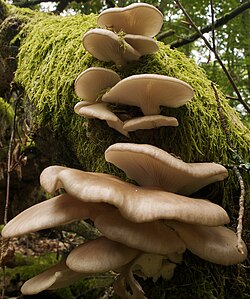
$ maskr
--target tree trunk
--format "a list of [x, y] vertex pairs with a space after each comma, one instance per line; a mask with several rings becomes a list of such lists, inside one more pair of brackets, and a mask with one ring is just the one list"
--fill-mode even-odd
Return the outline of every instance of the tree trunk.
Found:
[[[59, 164], [90, 171], [105, 172], [125, 177], [121, 172], [107, 163], [104, 158], [104, 152], [108, 146], [117, 142], [144, 143], [152, 144], [173, 154], [188, 162], [215, 162], [227, 165], [246, 163], [249, 158], [250, 134], [218, 88], [217, 90], [228, 135], [226, 136], [220, 117], [216, 95], [209, 81], [203, 71], [181, 53], [159, 42], [159, 50], [156, 54], [143, 57], [137, 62], [133, 62], [121, 69], [117, 69], [114, 64], [99, 61], [86, 52], [81, 43], [82, 35], [91, 28], [96, 26], [96, 15], [63, 17], [43, 14], [10, 7], [10, 13], [2, 24], [15, 17], [17, 28], [15, 35], [22, 27], [22, 32], [15, 40], [16, 47], [21, 44], [20, 48], [15, 48], [15, 53], [11, 55], [14, 61], [13, 65], [9, 67], [12, 71], [10, 75], [0, 81], [1, 96], [6, 99], [11, 90], [9, 84], [13, 77], [17, 89], [22, 91], [20, 103], [20, 118], [25, 120], [28, 130], [24, 133], [32, 139], [36, 147], [41, 153], [38, 169], [50, 163]], [[183, 80], [193, 87], [195, 94], [193, 99], [184, 106], [178, 109], [162, 108], [161, 114], [177, 117], [179, 123], [179, 127], [164, 127], [157, 129], [130, 133], [129, 139], [110, 128], [104, 121], [84, 119], [74, 113], [74, 106], [79, 100], [74, 94], [74, 81], [80, 72], [92, 66], [106, 67], [115, 71], [123, 78], [136, 74], [152, 73], [170, 76]], [[249, 275], [246, 271], [247, 264], [225, 267], [203, 261], [190, 253], [185, 253], [184, 262], [177, 266], [173, 279], [169, 281], [159, 280], [155, 283], [149, 280], [141, 282], [148, 298], [245, 298], [250, 293], [249, 284]], [[235, 228], [237, 224], [239, 189], [237, 179], [231, 169], [227, 181], [207, 186], [192, 196], [207, 199], [223, 206], [231, 217], [230, 227]], [[133, 107], [119, 107], [118, 114], [139, 116], [140, 112]], [[13, 47], [7, 33], [1, 43], [0, 52], [4, 46]], [[245, 221], [244, 239], [249, 246], [249, 222]], [[248, 189], [249, 173], [243, 169], [242, 173]], [[0, 68], [0, 78], [7, 76], [6, 68]], [[233, 150], [228, 143], [228, 136], [233, 145]], [[11, 26], [4, 28], [10, 33]], [[17, 67], [14, 78], [12, 72]], [[249, 217], [249, 209], [244, 217]], [[18, 51], [18, 64], [15, 57]]]

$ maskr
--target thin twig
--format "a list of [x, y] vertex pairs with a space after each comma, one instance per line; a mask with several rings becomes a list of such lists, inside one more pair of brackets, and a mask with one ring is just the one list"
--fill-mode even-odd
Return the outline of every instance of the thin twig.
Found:
[[216, 47], [215, 31], [215, 24], [214, 11], [213, 4], [213, 0], [210, 0], [211, 15], [212, 23], [212, 35], [213, 51], [216, 52], [217, 52]]
[[[238, 221], [236, 233], [237, 237], [237, 247], [238, 251], [242, 254], [244, 254], [243, 245], [242, 235], [243, 225], [244, 209], [245, 189], [244, 181], [240, 172], [237, 166], [233, 166], [233, 170], [238, 180], [240, 188], [239, 206]], [[220, 101], [216, 88], [213, 82], [211, 85], [214, 91], [215, 96], [218, 106], [218, 110], [223, 131], [224, 131], [227, 141], [231, 151], [235, 153], [237, 153], [233, 146], [233, 144], [230, 138], [230, 135], [228, 130]]]
[[175, 0], [175, 2], [182, 11], [185, 16], [189, 22], [192, 27], [193, 27], [203, 40], [208, 49], [214, 53], [215, 57], [219, 63], [228, 79], [235, 92], [237, 95], [239, 101], [244, 107], [249, 114], [250, 114], [250, 108], [248, 104], [244, 101], [234, 81], [217, 52], [216, 52], [202, 33], [193, 21], [192, 19], [180, 2], [179, 0]]

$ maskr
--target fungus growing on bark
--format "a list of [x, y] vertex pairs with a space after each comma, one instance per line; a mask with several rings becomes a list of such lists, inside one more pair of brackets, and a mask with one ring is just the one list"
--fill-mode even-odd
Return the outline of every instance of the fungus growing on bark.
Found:
[[105, 152], [105, 159], [118, 167], [124, 171], [128, 177], [136, 181], [139, 185], [149, 187], [158, 187], [159, 189], [184, 195], [188, 195], [193, 193], [207, 185], [215, 182], [224, 180], [228, 175], [227, 169], [220, 164], [212, 163], [187, 163], [154, 146], [145, 144], [119, 143], [110, 146]]
[[101, 93], [107, 89], [112, 87], [120, 81], [119, 75], [115, 72], [109, 69], [98, 67], [90, 67], [84, 71], [79, 75], [75, 81], [75, 91], [76, 95], [82, 99], [91, 103], [94, 103], [101, 100]]
[[235, 233], [231, 230], [223, 226], [211, 227], [196, 225], [192, 225], [184, 223], [173, 221], [166, 221], [165, 223], [176, 231], [187, 247], [191, 252], [201, 258], [214, 263], [222, 265], [231, 265], [240, 263], [247, 258], [247, 249], [245, 244], [243, 241], [243, 254], [238, 251], [237, 244], [237, 237]]
[[172, 219], [188, 223], [212, 226], [222, 225], [229, 222], [228, 216], [225, 210], [221, 207], [206, 200], [190, 198], [160, 190], [153, 190], [149, 188], [139, 187], [123, 181], [112, 175], [99, 173], [92, 173], [59, 166], [52, 166], [45, 169], [41, 174], [40, 179], [41, 185], [48, 193], [54, 193], [57, 189], [62, 188], [70, 195], [84, 202], [97, 203], [107, 203], [117, 207], [120, 211], [121, 215], [131, 221], [139, 223], [144, 222], [148, 222], [160, 219]]
[[162, 75], [154, 74], [141, 74], [139, 75], [133, 75], [120, 81], [105, 94], [102, 99], [105, 102], [128, 105], [140, 107], [144, 115], [153, 115], [160, 114], [160, 106], [164, 106], [173, 108], [177, 108], [183, 105], [192, 98], [194, 94], [191, 86], [183, 81], [178, 79]]
[[126, 33], [149, 36], [152, 37], [159, 33], [163, 23], [163, 15], [158, 9], [151, 5], [144, 3], [135, 3], [122, 8], [110, 8], [105, 10], [98, 15], [97, 25], [101, 27], [110, 29], [116, 32], [122, 31]]
[[73, 271], [67, 267], [65, 261], [61, 261], [61, 262], [45, 271], [35, 276], [24, 283], [21, 289], [22, 295], [32, 295], [37, 294], [45, 290], [52, 290], [60, 288], [64, 288], [86, 276], [85, 274]]

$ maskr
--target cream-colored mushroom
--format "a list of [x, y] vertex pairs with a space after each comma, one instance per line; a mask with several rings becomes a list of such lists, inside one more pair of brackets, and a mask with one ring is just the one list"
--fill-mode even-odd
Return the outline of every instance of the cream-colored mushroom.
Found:
[[102, 99], [105, 102], [128, 105], [140, 107], [144, 115], [153, 115], [160, 114], [160, 106], [164, 106], [168, 107], [177, 108], [183, 105], [192, 98], [194, 94], [191, 86], [182, 80], [162, 75], [154, 74], [143, 74], [139, 75], [133, 75], [120, 81], [105, 94]]
[[141, 56], [152, 54], [156, 53], [159, 49], [157, 42], [153, 39], [153, 38], [141, 35], [127, 34], [124, 37], [124, 41], [128, 43], [131, 46], [137, 51], [139, 52]]
[[74, 271], [84, 273], [99, 273], [114, 270], [128, 263], [136, 257], [140, 252], [139, 250], [131, 248], [127, 246], [117, 242], [112, 241], [104, 237], [100, 237], [98, 238], [87, 242], [74, 249], [68, 256], [66, 262], [67, 266]]
[[231, 265], [240, 263], [247, 258], [247, 249], [245, 244], [243, 241], [243, 254], [238, 251], [237, 246], [237, 237], [235, 233], [228, 228], [222, 226], [214, 227], [210, 227], [198, 225], [192, 225], [184, 223], [173, 221], [166, 221], [165, 223], [176, 231], [180, 237], [184, 242], [189, 250], [193, 253], [201, 258], [214, 263], [222, 265]]
[[112, 87], [120, 81], [120, 78], [118, 74], [112, 70], [100, 67], [90, 67], [84, 71], [79, 75], [75, 81], [75, 85], [74, 86], [76, 95], [82, 99], [91, 103], [88, 104], [93, 104], [100, 100], [103, 92]]
[[63, 288], [68, 286], [73, 283], [85, 277], [87, 275], [70, 270], [66, 265], [65, 261], [61, 261], [61, 262], [38, 275], [30, 279], [23, 284], [21, 291], [23, 295], [32, 295], [37, 294], [45, 290], [51, 290], [59, 288]]
[[86, 118], [97, 118], [102, 120], [106, 120], [107, 123], [109, 127], [113, 128], [122, 134], [127, 137], [129, 136], [127, 131], [123, 128], [124, 124], [113, 112], [108, 109], [107, 104], [108, 103], [100, 103], [90, 104], [90, 102], [82, 101], [80, 102], [79, 102], [75, 105], [74, 109], [77, 114]]
[[178, 126], [178, 122], [176, 118], [167, 116], [159, 115], [152, 115], [148, 116], [136, 117], [126, 121], [124, 123], [123, 129], [130, 132], [130, 131], [134, 131], [142, 129], [151, 129], [160, 127], [165, 126]]
[[144, 3], [135, 3], [122, 8], [111, 8], [105, 10], [99, 14], [97, 22], [98, 26], [105, 28], [108, 28], [116, 32], [122, 31], [128, 33], [153, 37], [159, 32], [162, 26], [163, 22], [163, 15], [158, 9], [151, 5]]
[[121, 169], [132, 179], [142, 186], [153, 187], [157, 187], [163, 190], [180, 194], [187, 195], [193, 193], [207, 185], [215, 182], [224, 180], [228, 175], [226, 168], [219, 164], [213, 163], [187, 163], [154, 146], [145, 144], [119, 143], [110, 146], [105, 153], [105, 159]]
[[117, 67], [121, 67], [125, 65], [128, 61], [138, 60], [140, 57], [142, 55], [131, 46], [123, 39], [118, 36], [113, 32], [109, 30], [96, 28], [88, 31], [84, 34], [83, 39], [83, 44], [85, 49], [92, 55], [96, 58], [102, 61], [109, 62], [111, 61], [115, 63]]
[[171, 219], [194, 224], [199, 224], [211, 226], [221, 225], [229, 222], [228, 216], [225, 210], [221, 207], [206, 200], [190, 198], [183, 196], [159, 190], [154, 190], [147, 188], [140, 187], [124, 182], [116, 177], [111, 175], [99, 173], [91, 173], [69, 168], [65, 168], [58, 166], [52, 166], [45, 169], [40, 176], [40, 181], [42, 186], [47, 192], [51, 193], [55, 192], [58, 188], [64, 188], [66, 192], [84, 202], [99, 203], [103, 202], [113, 205], [119, 209], [123, 217], [134, 222], [147, 222], [162, 219]]

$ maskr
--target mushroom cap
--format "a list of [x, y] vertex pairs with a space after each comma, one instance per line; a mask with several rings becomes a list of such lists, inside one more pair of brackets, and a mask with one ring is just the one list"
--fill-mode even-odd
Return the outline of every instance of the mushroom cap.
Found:
[[105, 213], [101, 213], [96, 217], [95, 221], [95, 225], [102, 234], [106, 237], [111, 240], [117, 241], [130, 247], [146, 252], [158, 254], [179, 253], [183, 253], [186, 249], [184, 244], [173, 230], [165, 226], [162, 222], [158, 221], [142, 223], [135, 223], [127, 220], [121, 216], [118, 210], [112, 211]]
[[157, 128], [163, 126], [178, 126], [178, 122], [176, 118], [167, 116], [159, 115], [152, 115], [148, 116], [145, 116], [133, 118], [124, 122], [124, 127], [123, 125], [124, 130], [129, 131], [135, 131], [141, 129], [150, 129]]
[[180, 194], [188, 195], [193, 193], [205, 186], [214, 182], [224, 180], [228, 175], [226, 168], [221, 165], [214, 163], [187, 163], [154, 146], [145, 144], [118, 143], [110, 146], [105, 152], [105, 159], [118, 167], [124, 171], [128, 177], [135, 180], [140, 186], [157, 187], [163, 190]]
[[102, 91], [113, 86], [119, 82], [120, 78], [118, 74], [112, 70], [100, 67], [90, 67], [84, 71], [79, 75], [75, 81], [75, 85], [74, 86], [76, 95], [81, 98], [92, 103], [96, 102]]
[[225, 227], [221, 226], [215, 227], [211, 227], [196, 225], [192, 225], [184, 223], [173, 221], [166, 221], [166, 225], [167, 225], [173, 228], [184, 242], [189, 250], [194, 254], [210, 262], [222, 265], [231, 265], [239, 263], [243, 261], [247, 258], [247, 249], [245, 244], [243, 242], [243, 254], [238, 251], [237, 246], [237, 237], [235, 233], [231, 230]]
[[71, 269], [77, 272], [86, 273], [99, 273], [114, 270], [128, 263], [133, 259], [141, 252], [136, 249], [132, 249], [120, 243], [112, 241], [104, 237], [100, 237], [98, 238], [87, 242], [74, 249], [68, 256], [66, 262], [67, 266]]
[[163, 15], [158, 9], [151, 5], [144, 3], [135, 3], [122, 8], [110, 8], [100, 13], [97, 21], [97, 25], [104, 28], [111, 28], [113, 31], [118, 32], [122, 31], [126, 33], [149, 36], [153, 37], [159, 32], [162, 26], [163, 22]]
[[60, 263], [52, 267], [38, 275], [30, 279], [24, 283], [21, 289], [22, 294], [27, 295], [33, 295], [48, 289], [52, 290], [53, 289], [61, 288], [66, 287], [74, 282], [79, 280], [85, 276], [84, 274], [75, 272], [69, 269], [66, 265], [65, 261], [61, 261]]
[[120, 120], [119, 119], [113, 112], [108, 109], [107, 104], [108, 103], [95, 103], [88, 105], [87, 106], [85, 101], [80, 101], [82, 102], [79, 102], [75, 105], [74, 110], [78, 115], [88, 118], [97, 118], [103, 120], [107, 120], [115, 122]]
[[164, 106], [168, 107], [177, 108], [183, 105], [192, 98], [194, 94], [191, 86], [184, 81], [171, 77], [155, 74], [141, 74], [139, 75], [133, 75], [120, 81], [114, 86], [103, 96], [102, 100], [106, 102], [136, 106], [140, 107], [144, 115], [153, 115], [160, 114], [160, 106]]
[[91, 173], [69, 168], [65, 168], [56, 166], [50, 166], [43, 171], [40, 177], [40, 181], [42, 186], [47, 192], [52, 193], [56, 191], [56, 187], [63, 188], [70, 195], [75, 197], [84, 202], [99, 203], [103, 202], [113, 205], [119, 209], [121, 214], [127, 219], [134, 222], [148, 222], [160, 219], [172, 219], [189, 223], [206, 225], [211, 226], [221, 225], [229, 222], [228, 216], [225, 210], [221, 207], [206, 200], [189, 198], [184, 196], [179, 195], [159, 190], [154, 190], [147, 188], [139, 187], [123, 181], [114, 176], [100, 173]]
[[124, 37], [125, 42], [126, 42], [130, 45], [137, 51], [142, 55], [140, 56], [156, 53], [159, 49], [157, 42], [153, 39], [153, 38], [141, 35], [127, 34]]
[[15, 237], [44, 229], [52, 228], [57, 226], [64, 225], [77, 220], [91, 218], [98, 213], [103, 212], [105, 208], [109, 208], [104, 204], [97, 204], [85, 203], [67, 194], [63, 194], [47, 200], [37, 204], [25, 210], [19, 214], [6, 224], [2, 231], [2, 237], [7, 238]]
[[109, 30], [96, 28], [97, 29], [92, 29], [85, 33], [83, 37], [83, 44], [86, 50], [92, 55], [96, 58], [102, 61], [108, 62], [113, 61], [119, 67], [123, 66], [129, 61], [138, 60], [141, 56], [139, 52], [138, 52], [131, 46], [125, 41], [119, 37], [113, 32]]

